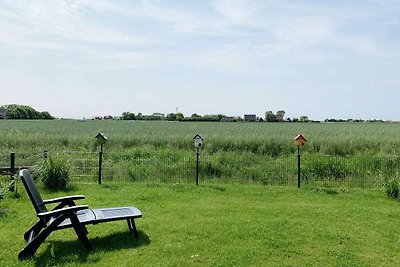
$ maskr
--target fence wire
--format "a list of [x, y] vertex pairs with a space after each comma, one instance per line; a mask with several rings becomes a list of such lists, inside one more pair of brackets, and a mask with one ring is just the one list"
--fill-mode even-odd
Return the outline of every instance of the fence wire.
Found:
[[[356, 156], [345, 156], [310, 155], [306, 154], [301, 156], [301, 170], [300, 174], [302, 186], [358, 188], [372, 189], [381, 188], [387, 180], [400, 178], [400, 157]], [[226, 152], [220, 152], [212, 154], [202, 153], [199, 158], [199, 184], [233, 182], [254, 183], [275, 186], [296, 186], [298, 176], [297, 155], [285, 155], [277, 157], [262, 156], [251, 153], [238, 155]], [[160, 150], [159, 153], [133, 152], [109, 152], [103, 154], [102, 175], [102, 181], [167, 183], [192, 184], [196, 183], [196, 154], [192, 152], [187, 152], [176, 153]], [[63, 157], [69, 161], [71, 181], [76, 182], [97, 182], [99, 170], [99, 152], [90, 152], [66, 151], [62, 152], [48, 152], [49, 157], [56, 155]], [[34, 153], [16, 153], [16, 168], [26, 167], [30, 168], [46, 159], [44, 152]], [[0, 157], [0, 167], [5, 168], [10, 167], [10, 154], [2, 153]]]

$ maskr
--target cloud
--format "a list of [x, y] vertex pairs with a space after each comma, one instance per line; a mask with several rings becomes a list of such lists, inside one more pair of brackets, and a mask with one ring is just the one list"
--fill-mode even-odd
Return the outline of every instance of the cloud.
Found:
[[[0, 4], [0, 59], [3, 63], [0, 69], [19, 78], [23, 73], [27, 89], [38, 90], [42, 83], [28, 83], [40, 76], [44, 84], [64, 84], [62, 88], [75, 88], [87, 91], [87, 83], [93, 88], [101, 87], [124, 91], [128, 95], [129, 84], [157, 93], [185, 82], [182, 91], [201, 88], [205, 84], [210, 91], [217, 91], [222, 83], [226, 82], [226, 88], [245, 91], [252, 87], [262, 95], [263, 89], [286, 90], [277, 103], [285, 102], [284, 97], [297, 88], [309, 90], [309, 95], [317, 95], [322, 86], [328, 84], [326, 91], [341, 91], [335, 87], [344, 87], [348, 90], [358, 90], [375, 79], [383, 89], [388, 87], [384, 80], [396, 81], [400, 50], [400, 38], [398, 34], [399, 4], [395, 2], [365, 1], [363, 5], [350, 1], [329, 2], [325, 1], [244, 1], [235, 0], [183, 1], [159, 1], [55, 0], [30, 2], [14, 0], [3, 0]], [[23, 88], [24, 84], [19, 84], [8, 78], [8, 85]], [[160, 83], [151, 87], [155, 79]], [[142, 82], [136, 86], [138, 78]], [[311, 101], [319, 101], [314, 97]]]
[[235, 25], [241, 25], [248, 26], [253, 24], [249, 22], [254, 10], [254, 8], [250, 6], [250, 2], [246, 0], [214, 0], [213, 5], [216, 11], [220, 14], [232, 24]]
[[155, 43], [155, 41], [141, 36], [137, 36], [124, 32], [101, 21], [97, 18], [89, 15], [87, 10], [94, 5], [87, 5], [87, 1], [64, 1], [56, 0], [48, 2], [33, 2], [25, 3], [16, 2], [8, 5], [13, 7], [8, 10], [1, 9], [0, 14], [5, 16], [0, 17], [0, 22], [8, 27], [1, 27], [0, 41], [3, 45], [7, 45], [11, 48], [18, 47], [16, 48], [36, 49], [41, 48], [45, 50], [50, 48], [55, 49], [81, 48], [96, 45], [130, 46], [135, 45], [146, 45]]
[[139, 17], [143, 21], [151, 20], [159, 23], [155, 26], [159, 29], [161, 33], [172, 32], [183, 34], [214, 36], [220, 35], [226, 32], [225, 26], [220, 19], [212, 14], [202, 11], [198, 11], [195, 9], [184, 9], [186, 8], [162, 4], [156, 4], [150, 1], [145, 1], [139, 7], [130, 11], [132, 15]]

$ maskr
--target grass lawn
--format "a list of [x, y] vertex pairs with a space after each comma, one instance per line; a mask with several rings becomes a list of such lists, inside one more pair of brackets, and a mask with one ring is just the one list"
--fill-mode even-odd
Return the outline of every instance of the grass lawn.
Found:
[[21, 262], [17, 260], [17, 254], [24, 245], [23, 233], [36, 220], [33, 208], [19, 183], [20, 198], [12, 198], [9, 194], [0, 204], [0, 266], [188, 266], [398, 266], [400, 259], [400, 203], [387, 197], [381, 191], [319, 192], [306, 188], [299, 191], [295, 188], [273, 188], [260, 185], [245, 185], [233, 184], [198, 186], [186, 185], [153, 185], [142, 183], [116, 183], [99, 186], [94, 184], [75, 184], [66, 192], [50, 193], [39, 187], [44, 199], [67, 194], [86, 194], [86, 199], [81, 204], [87, 203], [91, 208], [132, 205], [142, 209], [143, 218], [136, 220], [140, 239], [132, 241], [125, 221], [106, 223], [88, 227], [90, 240], [95, 249], [90, 252], [85, 251], [72, 229], [64, 230], [53, 233], [38, 250], [33, 259]]

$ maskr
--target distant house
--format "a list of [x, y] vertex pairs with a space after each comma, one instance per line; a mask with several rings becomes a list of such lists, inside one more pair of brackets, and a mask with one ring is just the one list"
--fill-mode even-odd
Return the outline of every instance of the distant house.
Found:
[[107, 115], [102, 118], [105, 120], [112, 120], [113, 118], [113, 116], [109, 115]]
[[5, 108], [4, 107], [0, 107], [0, 119], [5, 119]]
[[166, 115], [158, 112], [155, 113], [153, 113], [152, 116], [162, 118]]
[[235, 121], [235, 117], [228, 116], [224, 116], [221, 120], [221, 122], [234, 122]]
[[245, 114], [244, 116], [244, 120], [249, 122], [253, 122], [257, 121], [257, 116], [253, 114]]

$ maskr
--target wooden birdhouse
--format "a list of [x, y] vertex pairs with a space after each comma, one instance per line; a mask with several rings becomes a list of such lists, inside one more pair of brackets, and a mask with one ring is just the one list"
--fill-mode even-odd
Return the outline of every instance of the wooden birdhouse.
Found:
[[307, 141], [305, 137], [301, 134], [297, 135], [294, 139], [295, 141], [297, 146], [299, 147], [303, 147], [306, 143]]
[[195, 145], [194, 143], [196, 149], [200, 149], [203, 145], [204, 139], [198, 134], [196, 134], [193, 138], [193, 140], [195, 141]]
[[97, 134], [95, 138], [98, 140], [99, 144], [103, 145], [104, 144], [106, 143], [107, 139], [107, 138], [104, 133], [100, 133], [98, 134]]

